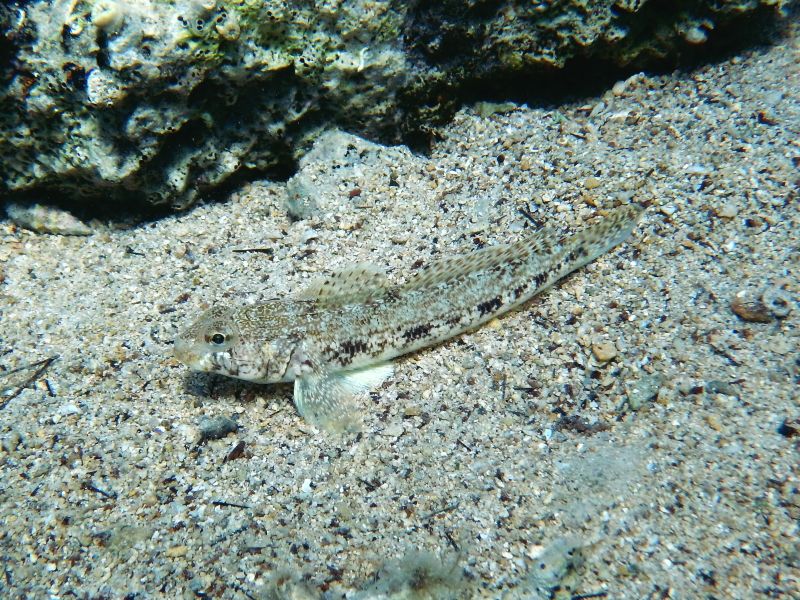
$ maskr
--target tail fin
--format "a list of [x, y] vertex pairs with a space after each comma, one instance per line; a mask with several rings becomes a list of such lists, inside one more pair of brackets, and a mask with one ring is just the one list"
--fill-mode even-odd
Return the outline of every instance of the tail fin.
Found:
[[577, 233], [563, 242], [563, 253], [564, 259], [563, 268], [559, 276], [563, 276], [587, 264], [627, 239], [645, 209], [638, 205], [628, 205], [614, 210], [599, 222]]

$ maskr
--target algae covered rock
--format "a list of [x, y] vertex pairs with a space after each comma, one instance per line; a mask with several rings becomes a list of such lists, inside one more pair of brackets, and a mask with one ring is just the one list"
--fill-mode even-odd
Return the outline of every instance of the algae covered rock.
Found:
[[270, 0], [37, 0], [0, 6], [0, 156], [0, 193], [72, 202], [83, 198], [116, 207], [132, 202], [182, 207], [224, 183], [255, 174], [288, 172], [321, 131], [333, 125], [381, 141], [399, 141], [444, 121], [460, 106], [466, 88], [496, 76], [534, 78], [545, 70], [559, 69], [575, 58], [638, 64], [705, 41], [720, 25], [782, 8], [773, 0], [687, 1], [668, 11], [652, 0], [516, 2], [465, 0], [424, 1], [372, 0], [301, 2]]
[[0, 150], [4, 157], [1, 179], [10, 191], [44, 187], [81, 195], [137, 198], [155, 204], [189, 205], [200, 192], [217, 186], [233, 174], [265, 170], [291, 161], [320, 127], [344, 114], [351, 126], [369, 131], [393, 121], [386, 101], [392, 79], [404, 79], [405, 60], [396, 42], [403, 16], [379, 2], [319, 3], [312, 8], [290, 8], [288, 3], [239, 0], [224, 3], [208, 0], [118, 2], [114, 0], [58, 1], [36, 2], [5, 10], [8, 43], [15, 58], [5, 71], [0, 109]]

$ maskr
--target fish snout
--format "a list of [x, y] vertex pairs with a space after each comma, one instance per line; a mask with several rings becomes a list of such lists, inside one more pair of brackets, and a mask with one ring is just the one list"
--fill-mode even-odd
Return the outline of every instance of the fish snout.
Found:
[[173, 350], [173, 356], [186, 365], [192, 368], [199, 360], [199, 355], [195, 350], [193, 344], [185, 339], [179, 338], [175, 340]]

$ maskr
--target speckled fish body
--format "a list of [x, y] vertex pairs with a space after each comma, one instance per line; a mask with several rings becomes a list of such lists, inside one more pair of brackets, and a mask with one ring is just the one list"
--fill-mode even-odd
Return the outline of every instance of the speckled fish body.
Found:
[[351, 428], [355, 421], [350, 401], [358, 394], [377, 385], [391, 374], [390, 359], [452, 338], [518, 306], [573, 271], [627, 239], [642, 210], [635, 205], [614, 210], [605, 219], [571, 237], [562, 237], [548, 230], [525, 236], [512, 244], [487, 248], [433, 264], [403, 285], [391, 286], [377, 269], [360, 264], [319, 281], [297, 299], [288, 299], [235, 308], [213, 307], [176, 340], [176, 355], [192, 368], [258, 382], [295, 381], [295, 402], [300, 413], [314, 424], [327, 429]]

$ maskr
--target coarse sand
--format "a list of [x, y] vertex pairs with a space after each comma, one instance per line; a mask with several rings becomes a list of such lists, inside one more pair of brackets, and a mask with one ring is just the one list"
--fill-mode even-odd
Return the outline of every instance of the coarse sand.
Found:
[[[184, 213], [126, 229], [93, 222], [86, 237], [34, 233], [5, 220], [1, 225], [0, 438], [0, 594], [5, 598], [800, 598], [800, 375], [799, 328], [800, 34], [796, 25], [776, 43], [689, 71], [660, 76], [634, 75], [597, 97], [552, 109], [483, 105], [461, 111], [425, 157], [335, 132], [323, 135], [290, 183], [257, 182]], [[291, 295], [315, 276], [358, 262], [374, 262], [398, 282], [439, 258], [506, 241], [542, 224], [575, 231], [614, 206], [636, 201], [650, 206], [631, 239], [514, 313], [446, 344], [397, 360], [395, 376], [363, 400], [364, 428], [358, 435], [333, 436], [313, 430], [296, 415], [289, 386], [262, 386], [190, 372], [170, 355], [175, 335], [212, 304], [246, 303]], [[289, 219], [286, 203], [306, 218]]]

